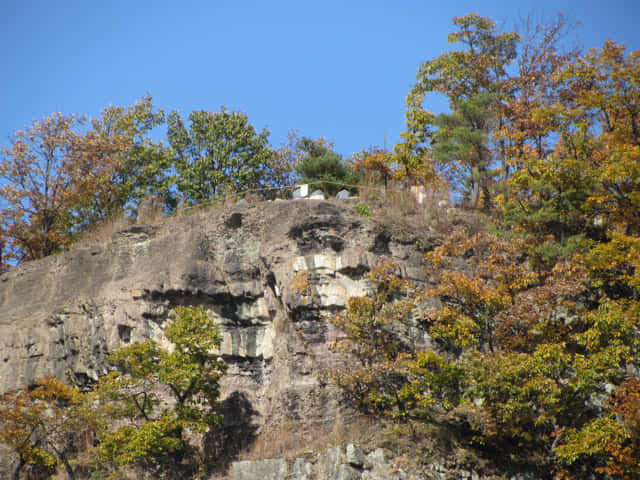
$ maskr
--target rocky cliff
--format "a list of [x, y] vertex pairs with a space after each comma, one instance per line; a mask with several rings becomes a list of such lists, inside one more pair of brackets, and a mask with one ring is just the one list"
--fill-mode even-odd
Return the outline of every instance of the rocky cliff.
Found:
[[[115, 234], [111, 242], [83, 248], [23, 265], [0, 277], [0, 391], [14, 390], [47, 373], [84, 386], [106, 372], [105, 358], [113, 347], [151, 337], [162, 342], [163, 328], [170, 312], [177, 305], [205, 305], [216, 318], [223, 332], [222, 354], [230, 367], [222, 385], [230, 441], [240, 447], [254, 438], [293, 424], [298, 433], [319, 424], [332, 424], [341, 411], [337, 397], [321, 374], [338, 359], [329, 347], [337, 333], [328, 318], [343, 307], [350, 296], [365, 295], [370, 287], [364, 275], [381, 257], [395, 262], [402, 276], [423, 283], [422, 254], [440, 240], [434, 234], [418, 235], [363, 219], [346, 201], [335, 203], [307, 200], [238, 205], [230, 208], [201, 211], [157, 225], [135, 225]], [[425, 343], [418, 330], [407, 333], [409, 341]], [[242, 464], [231, 471], [238, 478], [252, 478], [245, 475]]]

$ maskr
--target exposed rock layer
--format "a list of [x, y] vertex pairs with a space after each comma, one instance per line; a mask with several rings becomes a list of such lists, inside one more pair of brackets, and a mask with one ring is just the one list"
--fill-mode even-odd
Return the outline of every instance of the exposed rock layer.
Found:
[[349, 297], [366, 294], [370, 287], [364, 275], [382, 256], [395, 261], [403, 275], [423, 282], [422, 249], [430, 248], [437, 238], [420, 239], [404, 233], [399, 239], [383, 227], [357, 216], [344, 201], [340, 204], [318, 201], [301, 200], [237, 206], [230, 209], [201, 212], [153, 226], [136, 225], [120, 232], [106, 245], [83, 248], [23, 265], [0, 277], [0, 392], [17, 389], [48, 373], [83, 386], [107, 372], [106, 357], [114, 347], [150, 337], [163, 342], [163, 328], [173, 307], [177, 305], [204, 304], [217, 319], [223, 333], [222, 352], [230, 367], [222, 386], [231, 418], [253, 425], [254, 430], [266, 430], [287, 422], [316, 422], [333, 418], [337, 405], [318, 375], [336, 360], [329, 347], [337, 332], [327, 318], [344, 307]]

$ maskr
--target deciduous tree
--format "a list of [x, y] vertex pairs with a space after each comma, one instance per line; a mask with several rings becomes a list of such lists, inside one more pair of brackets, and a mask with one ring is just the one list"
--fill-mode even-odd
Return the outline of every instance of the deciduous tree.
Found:
[[[194, 447], [189, 443], [194, 434], [204, 434], [221, 420], [216, 408], [219, 395], [219, 381], [226, 367], [215, 350], [220, 346], [221, 338], [219, 330], [203, 307], [177, 307], [171, 322], [164, 332], [173, 349], [167, 350], [151, 340], [126, 346], [114, 351], [108, 360], [119, 369], [100, 379], [96, 389], [96, 395], [102, 405], [106, 421], [98, 433], [97, 461], [99, 465], [110, 465], [116, 470], [124, 466], [136, 466], [157, 470], [181, 468], [181, 462]], [[160, 390], [170, 397], [168, 401], [162, 401]]]
[[409, 294], [410, 290], [409, 284], [398, 277], [393, 264], [385, 263], [374, 267], [367, 277], [372, 281], [374, 290], [371, 296], [355, 297], [351, 298], [344, 313], [332, 318], [332, 322], [344, 333], [333, 345], [334, 349], [346, 355], [349, 360], [356, 361], [356, 366], [336, 369], [330, 372], [331, 378], [342, 390], [347, 398], [365, 413], [375, 413], [396, 418], [404, 418], [407, 412], [399, 393], [406, 381], [403, 372], [403, 367], [407, 359], [403, 353], [407, 349], [401, 340], [401, 333], [406, 326], [407, 319], [413, 307]]
[[3, 256], [12, 263], [38, 259], [66, 248], [73, 242], [74, 235], [88, 222], [81, 214], [91, 197], [103, 197], [110, 188], [109, 180], [117, 165], [116, 155], [124, 147], [120, 144], [102, 140], [93, 132], [82, 134], [80, 128], [84, 122], [83, 118], [56, 113], [39, 121], [15, 134], [11, 148], [3, 148], [0, 152], [0, 196], [1, 202], [0, 219], [4, 236]]
[[36, 380], [36, 384], [32, 388], [25, 386], [20, 392], [8, 393], [0, 397], [0, 440], [12, 448], [19, 457], [19, 463], [14, 473], [14, 479], [20, 478], [22, 472], [26, 470], [29, 478], [53, 474], [61, 463], [70, 479], [76, 478], [76, 472], [72, 461], [78, 451], [91, 445], [94, 427], [91, 416], [82, 413], [85, 396], [77, 388], [68, 386], [50, 376]]
[[257, 189], [264, 185], [269, 164], [273, 154], [268, 143], [269, 132], [265, 129], [260, 133], [249, 123], [247, 114], [240, 112], [229, 112], [223, 106], [219, 112], [195, 111], [188, 116], [189, 125], [188, 129], [177, 112], [172, 112], [168, 119], [168, 139], [174, 154], [173, 162], [177, 173], [177, 186], [185, 203], [192, 204], [203, 202], [225, 193], [241, 192], [246, 190]]
[[93, 197], [93, 203], [88, 204], [87, 216], [102, 220], [115, 212], [119, 213], [125, 207], [129, 208], [134, 215], [141, 200], [148, 197], [157, 198], [164, 202], [167, 209], [175, 207], [175, 199], [170, 187], [175, 180], [170, 173], [171, 159], [169, 149], [160, 142], [152, 140], [151, 135], [154, 130], [165, 123], [165, 115], [163, 110], [155, 110], [151, 95], [147, 94], [134, 104], [126, 106], [110, 106], [103, 109], [99, 117], [91, 120], [91, 125], [96, 138], [104, 142], [121, 145], [117, 155], [117, 168], [113, 171], [109, 181], [113, 187], [108, 196], [103, 198]]

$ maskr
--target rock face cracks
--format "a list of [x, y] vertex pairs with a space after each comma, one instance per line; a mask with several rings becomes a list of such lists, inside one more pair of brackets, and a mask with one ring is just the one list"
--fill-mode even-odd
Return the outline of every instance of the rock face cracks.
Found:
[[382, 256], [396, 262], [405, 275], [422, 282], [421, 258], [413, 239], [404, 234], [401, 242], [379, 225], [357, 216], [346, 201], [339, 204], [320, 201], [298, 200], [235, 206], [229, 209], [199, 212], [155, 226], [135, 225], [117, 233], [109, 244], [83, 248], [23, 265], [0, 276], [0, 392], [17, 389], [48, 373], [83, 386], [107, 372], [106, 357], [114, 347], [148, 338], [164, 341], [163, 330], [172, 309], [178, 305], [205, 305], [215, 317], [223, 333], [222, 353], [230, 368], [221, 385], [229, 407], [238, 406], [245, 414], [235, 416], [257, 429], [275, 428], [287, 422], [331, 419], [336, 405], [318, 374], [336, 361], [329, 347], [337, 333], [328, 318], [346, 305], [349, 297], [364, 295], [370, 290], [365, 274]]

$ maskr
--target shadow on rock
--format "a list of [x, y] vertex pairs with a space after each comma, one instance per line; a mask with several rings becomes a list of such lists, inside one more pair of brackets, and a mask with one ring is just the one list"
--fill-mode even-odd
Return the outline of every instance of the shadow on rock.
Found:
[[240, 452], [251, 444], [255, 439], [258, 426], [253, 420], [258, 414], [245, 394], [236, 390], [222, 402], [220, 412], [223, 416], [223, 421], [221, 425], [210, 432], [205, 440], [205, 448], [208, 456], [213, 459], [211, 473], [218, 473], [225, 472], [233, 461], [237, 459]]

